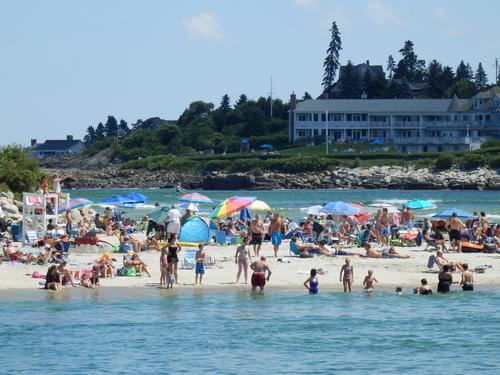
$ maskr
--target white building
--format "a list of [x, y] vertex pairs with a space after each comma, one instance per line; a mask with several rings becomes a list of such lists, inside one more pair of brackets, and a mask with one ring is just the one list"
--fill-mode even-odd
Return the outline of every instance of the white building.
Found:
[[304, 142], [318, 138], [324, 140], [327, 134], [330, 141], [361, 142], [380, 139], [393, 144], [402, 152], [427, 152], [476, 149], [486, 138], [500, 138], [500, 86], [480, 93], [471, 99], [459, 99], [455, 97], [451, 99], [326, 99], [308, 100], [296, 103], [295, 95], [292, 93], [289, 123], [289, 142]]

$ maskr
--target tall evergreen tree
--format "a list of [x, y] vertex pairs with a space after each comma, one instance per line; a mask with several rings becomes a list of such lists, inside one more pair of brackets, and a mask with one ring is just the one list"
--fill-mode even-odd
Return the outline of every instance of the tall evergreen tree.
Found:
[[438, 61], [434, 59], [429, 63], [426, 74], [426, 79], [429, 83], [435, 87], [439, 87], [441, 77], [443, 73], [443, 69], [442, 65]]
[[486, 87], [488, 83], [488, 79], [486, 73], [483, 68], [481, 62], [480, 62], [477, 69], [474, 77], [474, 81], [476, 85], [480, 90]]
[[121, 119], [118, 126], [118, 130], [117, 134], [118, 138], [122, 138], [126, 136], [130, 131], [130, 130], [126, 121], [122, 119]]
[[106, 135], [105, 128], [101, 121], [96, 128], [95, 131], [96, 140], [104, 138]]
[[333, 85], [335, 78], [336, 73], [340, 65], [339, 57], [339, 53], [342, 48], [342, 44], [341, 40], [340, 33], [337, 26], [335, 20], [332, 24], [330, 31], [331, 33], [331, 40], [329, 46], [327, 50], [327, 55], [323, 63], [324, 71], [322, 85], [325, 91], [329, 89]]
[[456, 76], [455, 74], [456, 81], [460, 81], [460, 80], [464, 79], [473, 80], [472, 71], [470, 68], [470, 65], [464, 63], [463, 59], [458, 66], [456, 70]]
[[108, 118], [104, 127], [105, 127], [105, 133], [106, 137], [117, 137], [118, 135], [118, 124], [116, 118], [113, 116], [108, 116]]
[[394, 78], [401, 79], [405, 78], [409, 81], [421, 81], [424, 75], [425, 64], [425, 60], [419, 60], [418, 57], [414, 51], [414, 43], [408, 39], [401, 50], [398, 51], [402, 54], [402, 59], [398, 63], [395, 71]]
[[361, 77], [358, 76], [357, 70], [354, 66], [350, 60], [349, 60], [347, 64], [343, 70], [343, 74], [340, 78], [341, 86], [341, 97], [347, 99], [358, 99], [361, 97], [362, 87]]
[[454, 84], [455, 80], [455, 78], [453, 70], [454, 69], [449, 66], [444, 66], [443, 71], [439, 80], [439, 84], [438, 88], [444, 93]]
[[362, 84], [362, 88], [368, 99], [379, 99], [384, 97], [387, 84], [387, 80], [385, 78], [383, 74], [379, 74], [376, 76], [374, 76], [367, 70], [364, 75]]
[[221, 102], [219, 108], [220, 111], [224, 113], [229, 112], [231, 108], [230, 105], [230, 99], [228, 95], [226, 94], [222, 96]]
[[241, 106], [241, 105], [246, 103], [248, 101], [248, 97], [244, 94], [241, 94], [238, 99], [236, 103], [236, 106]]
[[93, 126], [89, 126], [87, 129], [87, 133], [84, 138], [84, 143], [87, 145], [92, 144], [96, 139], [96, 132]]
[[302, 99], [302, 101], [309, 100], [313, 99], [312, 98], [312, 96], [306, 91], [303, 96]]
[[393, 78], [395, 69], [396, 69], [396, 64], [394, 59], [392, 55], [389, 55], [387, 62], [387, 67], [386, 69], [388, 74], [389, 74], [388, 78], [391, 79]]

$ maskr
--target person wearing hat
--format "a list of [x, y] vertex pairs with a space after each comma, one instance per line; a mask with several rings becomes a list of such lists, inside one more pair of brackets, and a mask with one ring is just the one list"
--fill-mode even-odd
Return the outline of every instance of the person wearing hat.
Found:
[[113, 268], [113, 261], [110, 257], [109, 253], [107, 252], [103, 252], [103, 254], [96, 260], [96, 264], [99, 268], [102, 277], [105, 278], [109, 276], [109, 277], [113, 278], [114, 271]]

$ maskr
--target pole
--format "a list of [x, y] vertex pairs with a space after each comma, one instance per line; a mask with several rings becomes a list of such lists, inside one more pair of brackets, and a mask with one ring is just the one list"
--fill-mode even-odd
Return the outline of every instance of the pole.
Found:
[[273, 86], [272, 75], [270, 78], [270, 116], [272, 119], [273, 115]]
[[325, 126], [325, 146], [326, 154], [327, 156], [329, 151], [328, 148], [328, 111], [326, 111]]

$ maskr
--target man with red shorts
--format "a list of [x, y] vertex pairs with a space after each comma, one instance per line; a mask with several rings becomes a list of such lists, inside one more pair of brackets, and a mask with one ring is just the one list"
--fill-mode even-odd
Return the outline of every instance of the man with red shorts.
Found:
[[[263, 290], [267, 280], [268, 282], [271, 275], [271, 271], [266, 263], [266, 259], [263, 255], [258, 261], [253, 262], [250, 267], [253, 271], [251, 280], [252, 286], [252, 291], [255, 291], [258, 286], [262, 292]], [[266, 279], [266, 270], [268, 274]]]

